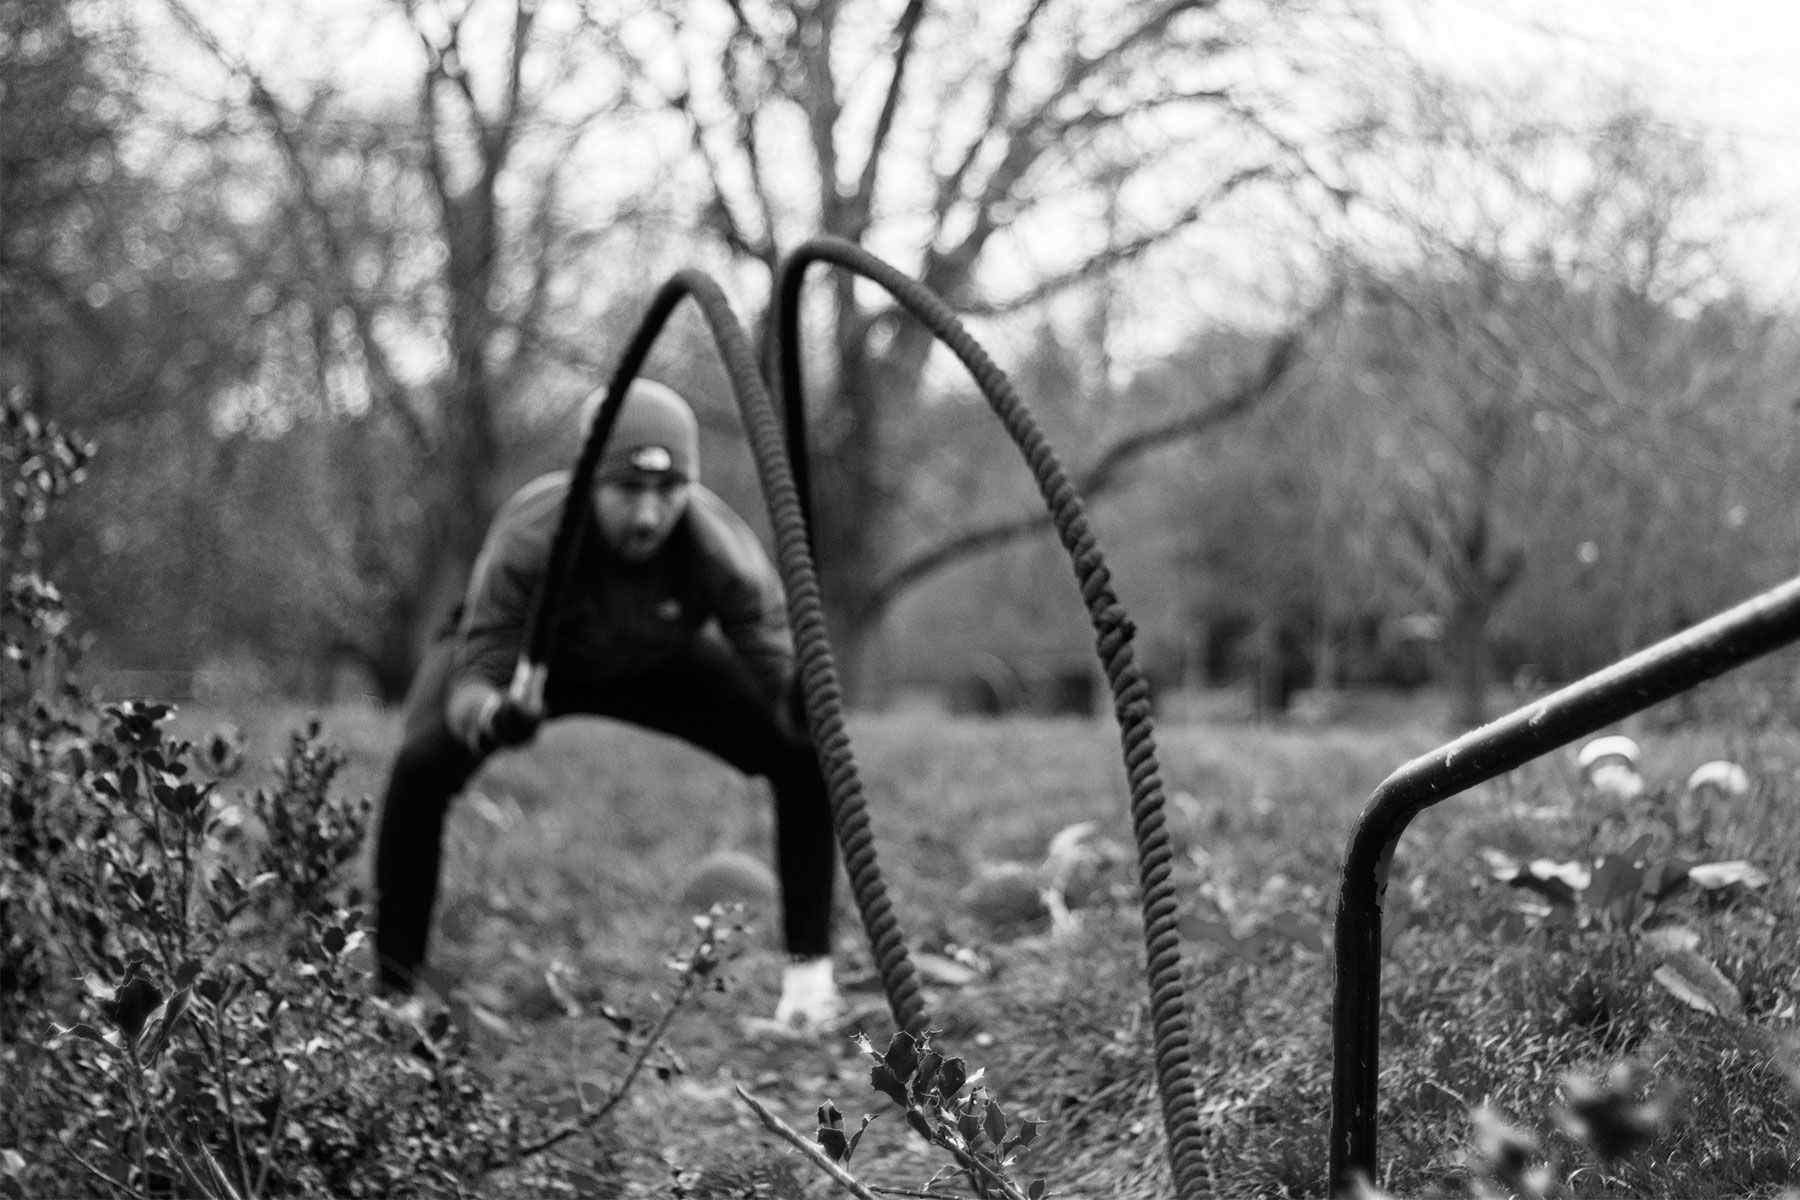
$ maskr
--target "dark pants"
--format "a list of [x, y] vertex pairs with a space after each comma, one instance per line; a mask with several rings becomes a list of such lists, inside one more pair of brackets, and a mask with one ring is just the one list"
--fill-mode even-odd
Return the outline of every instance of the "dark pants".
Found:
[[[690, 654], [643, 677], [584, 687], [580, 681], [560, 681], [552, 666], [546, 697], [548, 716], [591, 715], [615, 719], [680, 738], [750, 775], [768, 778], [775, 796], [775, 856], [783, 908], [785, 946], [794, 955], [821, 956], [827, 954], [836, 857], [827, 790], [810, 743], [784, 733], [746, 668], [721, 638], [708, 635], [697, 639]], [[425, 960], [428, 934], [439, 881], [443, 827], [448, 807], [484, 760], [450, 732], [443, 715], [455, 642], [447, 638], [434, 645], [419, 669], [405, 706], [402, 741], [384, 795], [374, 872], [377, 912], [375, 940], [379, 985], [385, 990], [407, 990]]]

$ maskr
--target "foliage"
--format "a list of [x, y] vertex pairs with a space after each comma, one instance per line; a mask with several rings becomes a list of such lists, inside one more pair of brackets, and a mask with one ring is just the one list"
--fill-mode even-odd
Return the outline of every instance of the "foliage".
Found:
[[[298, 877], [279, 862], [276, 842], [257, 842], [242, 870], [213, 852], [225, 806], [189, 744], [166, 737], [167, 706], [126, 701], [106, 706], [102, 726], [68, 738], [55, 754], [35, 818], [38, 842], [52, 848], [39, 862], [10, 864], [9, 876], [33, 887], [20, 908], [30, 937], [56, 969], [41, 971], [36, 996], [9, 987], [9, 1069], [26, 1082], [11, 1111], [12, 1143], [33, 1152], [16, 1184], [24, 1194], [56, 1194], [77, 1178], [131, 1195], [433, 1194], [495, 1160], [514, 1140], [518, 1118], [484, 1086], [443, 1013], [434, 1019], [380, 1007], [366, 995], [361, 958], [362, 919], [322, 867]], [[297, 789], [274, 789], [267, 797], [360, 837], [365, 809]], [[246, 919], [264, 897], [279, 896], [284, 920], [264, 925]], [[72, 975], [83, 983], [79, 995], [64, 995], [40, 981]], [[55, 1014], [54, 1034], [40, 1041], [45, 1016]], [[318, 752], [303, 739], [298, 755]]]
[[[331, 788], [346, 758], [343, 752], [320, 742], [321, 726], [315, 717], [303, 731], [292, 734], [288, 754], [278, 761], [276, 785], [259, 789], [250, 797], [249, 811], [258, 828], [258, 843], [267, 848], [266, 862], [277, 875], [281, 894], [290, 898], [298, 911], [307, 911], [327, 898], [343, 871], [360, 852], [373, 808], [367, 797], [348, 804], [330, 802]], [[220, 748], [216, 742], [207, 749], [216, 754]]]
[[[697, 918], [696, 945], [671, 964], [681, 980], [674, 997], [642, 1035], [618, 1018], [637, 1057], [602, 1102], [556, 1128], [479, 1067], [468, 1006], [378, 1000], [367, 992], [361, 898], [345, 878], [367, 836], [372, 805], [335, 794], [345, 755], [323, 743], [317, 719], [292, 736], [271, 785], [234, 797], [222, 785], [243, 766], [242, 738], [224, 729], [195, 744], [171, 733], [172, 707], [139, 699], [100, 704], [73, 680], [79, 647], [60, 593], [15, 554], [4, 596], [4, 684], [11, 702], [0, 717], [0, 784], [5, 800], [0, 842], [0, 1061], [10, 1090], [0, 1132], [0, 1196], [104, 1194], [215, 1197], [448, 1195], [499, 1172], [524, 1195], [565, 1195], [574, 1185], [543, 1153], [604, 1120], [626, 1093], [684, 1003], [718, 983], [734, 927], [710, 915]], [[88, 449], [10, 401], [5, 411], [5, 496], [23, 546], [85, 468]]]
[[31, 412], [18, 392], [8, 392], [0, 408], [0, 499], [4, 504], [4, 550], [9, 565], [0, 602], [0, 693], [30, 701], [10, 703], [0, 729], [0, 790], [4, 790], [7, 867], [0, 879], [0, 1029], [12, 1026], [14, 996], [34, 995], [46, 984], [49, 967], [45, 947], [24, 922], [38, 890], [42, 866], [63, 849], [58, 833], [47, 825], [47, 814], [54, 811], [52, 763], [62, 744], [80, 734], [81, 693], [72, 678], [82, 650], [59, 589], [36, 570], [38, 530], [54, 503], [82, 480], [92, 448]]
[[[983, 1071], [970, 1072], [962, 1057], [945, 1055], [931, 1044], [937, 1030], [917, 1036], [898, 1030], [882, 1052], [860, 1033], [854, 1040], [870, 1064], [869, 1084], [897, 1105], [910, 1128], [945, 1153], [968, 1177], [979, 1193], [1037, 1200], [1045, 1193], [1045, 1179], [1035, 1178], [1022, 1187], [1014, 1181], [1010, 1168], [1036, 1141], [1042, 1123], [1027, 1118], [1010, 1123], [999, 1101], [981, 1080]], [[847, 1165], [871, 1119], [866, 1116], [856, 1134], [845, 1135], [841, 1114], [829, 1100], [819, 1108], [818, 1143], [832, 1160]]]

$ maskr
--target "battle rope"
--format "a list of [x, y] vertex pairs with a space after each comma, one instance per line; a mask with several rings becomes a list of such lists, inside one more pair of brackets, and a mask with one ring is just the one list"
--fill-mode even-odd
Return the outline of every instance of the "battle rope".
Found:
[[856, 901], [896, 1024], [916, 1034], [926, 1023], [919, 986], [879, 873], [867, 811], [843, 719], [843, 704], [810, 547], [810, 503], [799, 347], [798, 299], [805, 268], [815, 261], [833, 262], [885, 287], [964, 363], [1029, 465], [1074, 569], [1114, 699], [1131, 793], [1131, 812], [1138, 853], [1157, 1075], [1176, 1193], [1192, 1197], [1203, 1191], [1204, 1153], [1193, 1081], [1169, 842], [1149, 710], [1148, 690], [1132, 654], [1133, 627], [1111, 587], [1109, 572], [1086, 522], [1080, 499], [1011, 382], [932, 291], [851, 243], [822, 237], [805, 243], [783, 262], [778, 277], [780, 375], [788, 420], [783, 431], [760, 381], [748, 340], [715, 281], [697, 271], [682, 271], [660, 289], [617, 366], [577, 461], [512, 686], [515, 698], [541, 705], [553, 615], [566, 586], [585, 521], [583, 503], [626, 392], [675, 306], [689, 295], [700, 305], [722, 356], [743, 418], [773, 526], [810, 728], [829, 789], [834, 825]]
[[881, 285], [962, 361], [1030, 467], [1062, 543], [1070, 556], [1114, 699], [1131, 794], [1131, 813], [1137, 845], [1157, 1076], [1172, 1169], [1178, 1196], [1198, 1196], [1204, 1189], [1204, 1153], [1189, 1048], [1189, 1020], [1183, 985], [1176, 895], [1171, 880], [1172, 847], [1167, 832], [1147, 687], [1132, 652], [1133, 627], [1112, 589], [1108, 569], [1088, 525], [1080, 499], [1013, 384], [960, 323], [952, 310], [932, 290], [851, 242], [822, 236], [803, 243], [782, 263], [778, 280], [780, 374], [791, 455], [804, 462], [806, 439], [800, 351], [799, 300], [805, 268], [816, 261], [836, 264]]
[[926, 1019], [921, 989], [878, 869], [865, 799], [845, 728], [842, 694], [826, 629], [820, 590], [811, 555], [809, 535], [784, 445], [780, 420], [759, 376], [751, 344], [716, 282], [699, 271], [680, 271], [658, 291], [613, 374], [573, 471], [542, 585], [526, 629], [525, 646], [511, 686], [516, 699], [541, 701], [554, 614], [566, 588], [585, 523], [585, 498], [626, 393], [677, 303], [690, 295], [700, 307], [722, 357], [745, 427], [772, 525], [811, 732], [828, 788], [834, 825], [852, 890], [896, 1026], [914, 1033], [924, 1032]]

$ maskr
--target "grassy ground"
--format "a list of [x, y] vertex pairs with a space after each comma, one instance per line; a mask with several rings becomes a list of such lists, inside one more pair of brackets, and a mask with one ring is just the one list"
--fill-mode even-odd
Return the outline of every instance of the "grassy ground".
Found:
[[[1800, 737], [1710, 729], [1644, 736], [1648, 799], [1628, 805], [1581, 794], [1570, 750], [1424, 814], [1397, 854], [1383, 1011], [1382, 1146], [1385, 1187], [1420, 1195], [1455, 1177], [1470, 1137], [1467, 1109], [1487, 1103], [1539, 1133], [1577, 1194], [1685, 1197], [1775, 1195], [1800, 1180], [1800, 1099], [1787, 1077], [1800, 1024]], [[857, 718], [851, 725], [883, 871], [909, 946], [947, 954], [960, 948], [984, 970], [974, 983], [928, 994], [944, 1046], [982, 1067], [1007, 1109], [1051, 1121], [1019, 1176], [1044, 1175], [1062, 1195], [1168, 1195], [1145, 1017], [1141, 941], [1126, 862], [1109, 879], [1122, 897], [1081, 911], [1075, 928], [1010, 937], [983, 926], [960, 899], [963, 887], [993, 860], [1037, 861], [1054, 832], [1080, 820], [1130, 847], [1116, 729], [1089, 721], [969, 721], [917, 715]], [[495, 1069], [556, 1104], [608, 1086], [626, 1063], [601, 1005], [648, 1015], [673, 978], [664, 963], [690, 930], [677, 896], [694, 860], [720, 846], [765, 854], [771, 829], [762, 788], [678, 744], [601, 722], [562, 722], [530, 749], [494, 760], [454, 812], [434, 956], [465, 995], [497, 1018], [477, 1030]], [[1195, 1054], [1215, 1191], [1228, 1196], [1321, 1195], [1328, 1123], [1331, 961], [1324, 949], [1343, 845], [1358, 807], [1388, 770], [1443, 739], [1416, 722], [1395, 728], [1169, 725], [1157, 731], [1186, 911]], [[662, 1077], [646, 1078], [598, 1141], [574, 1149], [571, 1169], [591, 1173], [596, 1195], [838, 1195], [834, 1186], [764, 1132], [731, 1091], [740, 1082], [809, 1134], [816, 1105], [830, 1097], [848, 1116], [881, 1111], [857, 1155], [858, 1174], [874, 1185], [920, 1189], [941, 1165], [893, 1115], [846, 1037], [785, 1044], [746, 1034], [742, 1019], [772, 1012], [779, 961], [766, 934], [733, 966], [730, 988], [677, 1019]], [[1657, 961], [1630, 935], [1515, 914], [1533, 895], [1495, 882], [1483, 851], [1575, 861], [1621, 847], [1649, 828], [1693, 765], [1720, 756], [1743, 762], [1757, 782], [1750, 795], [1713, 813], [1709, 831], [1670, 849], [1695, 862], [1748, 858], [1771, 877], [1767, 887], [1677, 895], [1657, 917], [1687, 925], [1742, 998], [1742, 1015], [1720, 1018], [1686, 1006], [1651, 976]], [[1646, 1064], [1658, 1085], [1681, 1088], [1670, 1127], [1644, 1154], [1602, 1168], [1554, 1128], [1560, 1082], [1569, 1070], [1597, 1070], [1627, 1054]], [[376, 793], [397, 731], [391, 715], [348, 707], [323, 714], [328, 735], [350, 754], [346, 788]], [[859, 1027], [882, 1045], [892, 1029], [847, 904], [839, 954]], [[245, 732], [265, 757], [306, 714], [299, 710], [254, 713]], [[553, 971], [582, 1009], [573, 1017], [544, 979]]]

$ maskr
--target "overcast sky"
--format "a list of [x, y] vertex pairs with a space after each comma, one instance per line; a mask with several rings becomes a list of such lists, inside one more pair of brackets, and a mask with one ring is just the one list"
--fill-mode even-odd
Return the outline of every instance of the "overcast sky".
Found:
[[[1446, 62], [1489, 77], [1527, 70], [1563, 71], [1597, 89], [1623, 82], [1635, 85], [1672, 125], [1715, 136], [1755, 202], [1779, 213], [1788, 238], [1800, 237], [1800, 5], [1786, 0], [1432, 0], [1398, 0], [1393, 26]], [[1784, 254], [1790, 271], [1798, 271], [1791, 248]]]
[[[1722, 153], [1727, 198], [1769, 219], [1755, 227], [1740, 220], [1734, 257], [1783, 301], [1800, 300], [1800, 4], [1790, 0], [1384, 0], [1383, 24], [1411, 50], [1449, 70], [1501, 86], [1523, 82], [1560, 116], [1578, 118], [1570, 109], [1630, 87], [1659, 110], [1672, 129], [1705, 132]], [[332, 77], [349, 91], [381, 90], [390, 64], [411, 54], [414, 46], [391, 10], [370, 0], [298, 0], [272, 5], [260, 0], [189, 0], [193, 10], [237, 52], [273, 76]], [[167, 17], [160, 0], [139, 0], [152, 19]], [[194, 57], [191, 43], [178, 39], [173, 57]], [[167, 68], [180, 75], [183, 69], [166, 57]]]

